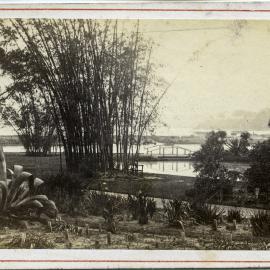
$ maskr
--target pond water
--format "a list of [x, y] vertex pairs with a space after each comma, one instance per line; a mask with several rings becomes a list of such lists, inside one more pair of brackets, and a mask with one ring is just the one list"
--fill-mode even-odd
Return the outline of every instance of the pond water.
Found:
[[[4, 150], [4, 152], [13, 152], [11, 153], [17, 152], [21, 153], [26, 151], [22, 145], [11, 145], [9, 146], [3, 146]], [[197, 151], [200, 147], [200, 145], [198, 144], [179, 144], [174, 146], [180, 146], [188, 149], [192, 151]], [[147, 149], [154, 147], [156, 147], [159, 145], [148, 144], [146, 145], [142, 145], [140, 149], [140, 153], [142, 154], [146, 154], [147, 153]], [[169, 146], [166, 150], [165, 148], [165, 154], [169, 154], [171, 151], [170, 147]], [[116, 145], [114, 145], [113, 150], [115, 153], [116, 151]], [[135, 153], [136, 149], [134, 146], [134, 151]]]
[[[189, 176], [194, 177], [196, 176], [196, 172], [194, 172], [193, 162], [189, 161], [154, 161], [152, 162], [149, 161], [145, 162], [140, 162], [138, 163], [144, 165], [144, 169], [143, 167], [144, 172], [150, 173], [163, 174], [181, 176]], [[224, 163], [227, 168], [233, 170], [239, 171], [240, 172], [244, 172], [249, 166], [248, 164], [240, 163]]]
[[145, 162], [138, 162], [144, 166], [143, 171], [149, 173], [165, 174], [183, 176], [196, 176], [196, 174], [193, 167], [192, 162], [186, 161], [156, 161], [150, 162], [152, 161], [149, 161]]
[[19, 153], [23, 153], [25, 152], [25, 148], [21, 145], [17, 145], [13, 146], [12, 145], [10, 146], [3, 146], [4, 153], [5, 152], [17, 153], [15, 152]]
[[[190, 161], [147, 161], [143, 162], [138, 163], [144, 165], [144, 172], [150, 173], [163, 174], [181, 176], [188, 176], [195, 177], [196, 173], [194, 172], [193, 163]], [[230, 169], [236, 170], [242, 172], [250, 166], [248, 164], [238, 163], [225, 163], [226, 166]], [[4, 146], [4, 152], [21, 153], [25, 152], [25, 150], [23, 146], [18, 145], [16, 146]], [[199, 147], [199, 145], [182, 145], [188, 147], [192, 150], [197, 150]], [[142, 152], [144, 152], [146, 148], [142, 147]]]

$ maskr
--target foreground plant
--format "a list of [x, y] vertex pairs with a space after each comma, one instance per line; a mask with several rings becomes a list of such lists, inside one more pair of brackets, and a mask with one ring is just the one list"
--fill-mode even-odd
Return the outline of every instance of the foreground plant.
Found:
[[39, 189], [42, 194], [48, 195], [56, 204], [58, 208], [59, 212], [68, 214], [73, 216], [76, 215], [85, 215], [86, 211], [84, 205], [84, 196], [83, 198], [84, 193], [85, 183], [79, 179], [77, 175], [70, 173], [61, 173], [46, 179], [46, 181]]
[[114, 207], [115, 214], [121, 214], [127, 207], [128, 203], [127, 199], [120, 195], [107, 194], [107, 193], [100, 191], [95, 191], [87, 190], [89, 191], [85, 191], [83, 199], [86, 210], [88, 215], [94, 215], [98, 216], [103, 215], [103, 213], [104, 209], [108, 207], [108, 203], [110, 200], [110, 203], [115, 206]]
[[35, 177], [30, 173], [23, 171], [23, 167], [19, 165], [14, 165], [14, 171], [10, 170], [7, 171], [11, 174], [11, 179], [7, 179], [7, 174], [5, 158], [2, 146], [0, 148], [0, 220], [8, 221], [21, 220], [30, 220], [39, 221], [45, 223], [47, 218], [41, 217], [42, 214], [49, 218], [54, 218], [57, 214], [57, 209], [55, 203], [47, 198], [47, 196], [43, 195], [37, 194], [37, 188], [44, 182], [40, 179]]
[[189, 218], [191, 209], [190, 208], [189, 203], [183, 201], [177, 200], [169, 200], [167, 201], [163, 200], [162, 202], [164, 211], [167, 218], [170, 226], [179, 227], [179, 226], [182, 227], [182, 222], [188, 218]]
[[228, 222], [233, 222], [233, 220], [237, 220], [235, 221], [239, 223], [241, 222], [243, 217], [242, 216], [242, 211], [239, 209], [230, 209], [229, 211], [228, 209], [228, 214], [227, 218]]
[[270, 236], [270, 214], [264, 211], [259, 211], [259, 212], [254, 214], [251, 218], [250, 221], [251, 221], [252, 231], [254, 236]]
[[135, 221], [137, 219], [139, 224], [142, 225], [147, 224], [150, 216], [152, 218], [154, 214], [156, 211], [156, 203], [153, 198], [150, 198], [143, 194], [144, 193], [139, 192], [137, 196], [128, 195], [128, 209], [132, 215], [132, 217]]
[[224, 213], [224, 209], [220, 208], [219, 207], [205, 204], [196, 204], [198, 205], [193, 205], [192, 208], [194, 215], [194, 216], [197, 221], [197, 222], [205, 224], [213, 224], [214, 220], [219, 220]]
[[115, 215], [117, 211], [117, 205], [111, 200], [109, 198], [103, 211], [103, 217], [105, 220], [106, 226], [108, 231], [112, 233], [116, 233], [116, 228]]

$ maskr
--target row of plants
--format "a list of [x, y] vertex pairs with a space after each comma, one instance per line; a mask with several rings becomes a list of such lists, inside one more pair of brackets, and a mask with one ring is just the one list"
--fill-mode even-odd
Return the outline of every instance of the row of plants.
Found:
[[[115, 233], [117, 229], [117, 225], [118, 221], [124, 214], [133, 220], [137, 220], [139, 224], [143, 225], [147, 224], [154, 215], [157, 210], [154, 199], [139, 191], [136, 195], [128, 195], [128, 197], [107, 193], [108, 192], [87, 190], [85, 185], [78, 181], [77, 176], [66, 175], [62, 175], [51, 178], [42, 185], [35, 184], [36, 187], [39, 186], [38, 190], [47, 195], [55, 201], [60, 211], [64, 213], [77, 215], [77, 214], [86, 216], [90, 215], [103, 216], [108, 231]], [[163, 200], [163, 212], [167, 221], [169, 226], [176, 227], [184, 230], [186, 223], [192, 220], [197, 224], [213, 225], [214, 220], [221, 222], [225, 216], [222, 208], [206, 204], [194, 204], [179, 200]], [[267, 212], [259, 211], [251, 217], [250, 222], [254, 236], [270, 236], [270, 216]], [[240, 209], [229, 209], [226, 215], [226, 220], [230, 223], [234, 222], [241, 223], [243, 219], [243, 215]]]

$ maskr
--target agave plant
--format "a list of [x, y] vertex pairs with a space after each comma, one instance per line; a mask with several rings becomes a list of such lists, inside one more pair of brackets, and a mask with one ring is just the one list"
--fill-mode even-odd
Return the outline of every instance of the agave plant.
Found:
[[176, 200], [171, 200], [165, 201], [167, 200], [162, 200], [163, 208], [168, 221], [169, 225], [174, 227], [178, 227], [180, 223], [179, 222], [179, 221], [182, 222], [186, 220], [190, 217], [190, 213], [191, 211], [189, 203], [188, 203], [184, 201], [178, 200], [174, 199]]
[[224, 213], [225, 212], [224, 209], [213, 205], [203, 204], [195, 204], [191, 207], [193, 208], [194, 217], [197, 221], [197, 222], [205, 224], [213, 224], [213, 222], [216, 218], [217, 221]]
[[232, 209], [228, 210], [227, 218], [228, 222], [233, 222], [233, 220], [235, 220], [239, 223], [241, 222], [243, 218], [242, 211], [239, 209]]
[[40, 179], [35, 177], [30, 173], [23, 171], [23, 166], [18, 165], [14, 165], [14, 170], [7, 169], [11, 177], [10, 179], [7, 178], [7, 174], [5, 158], [4, 153], [2, 147], [0, 147], [0, 218], [7, 219], [30, 220], [34, 220], [45, 221], [39, 216], [42, 214], [46, 215], [47, 217], [52, 218], [56, 217], [57, 213], [57, 209], [55, 203], [47, 198], [47, 196], [43, 195], [37, 194], [37, 188], [44, 182]]

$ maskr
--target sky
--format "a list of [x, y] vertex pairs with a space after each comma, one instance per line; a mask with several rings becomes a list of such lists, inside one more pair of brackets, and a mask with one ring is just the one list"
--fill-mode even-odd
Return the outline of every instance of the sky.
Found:
[[168, 129], [172, 133], [178, 132], [199, 126], [203, 128], [201, 124], [213, 116], [226, 117], [238, 111], [247, 111], [256, 113], [270, 107], [270, 97], [269, 93], [270, 87], [269, 65], [270, 61], [270, 21], [218, 21], [206, 20], [202, 21], [160, 20], [158, 21], [143, 21], [140, 25], [146, 35], [153, 39], [159, 45], [155, 48], [153, 58], [164, 67], [158, 73], [168, 82], [175, 80], [161, 102], [161, 113], [160, 120], [165, 126], [159, 125], [156, 131], [159, 134], [168, 134]]
[[[155, 134], [160, 135], [182, 135], [187, 130], [198, 128], [203, 129], [205, 123], [216, 117], [230, 121], [230, 114], [237, 115], [237, 111], [245, 111], [256, 114], [270, 107], [270, 97], [269, 93], [270, 85], [270, 21], [236, 21], [228, 20], [224, 21], [212, 20], [140, 20], [140, 30], [146, 38], [152, 39], [155, 43], [153, 50], [153, 62], [158, 65], [157, 75], [172, 84], [160, 104], [160, 115]], [[134, 21], [122, 21], [127, 29], [134, 27]], [[2, 128], [0, 134], [10, 134], [12, 129]], [[0, 86], [4, 87], [4, 82], [0, 80]]]

